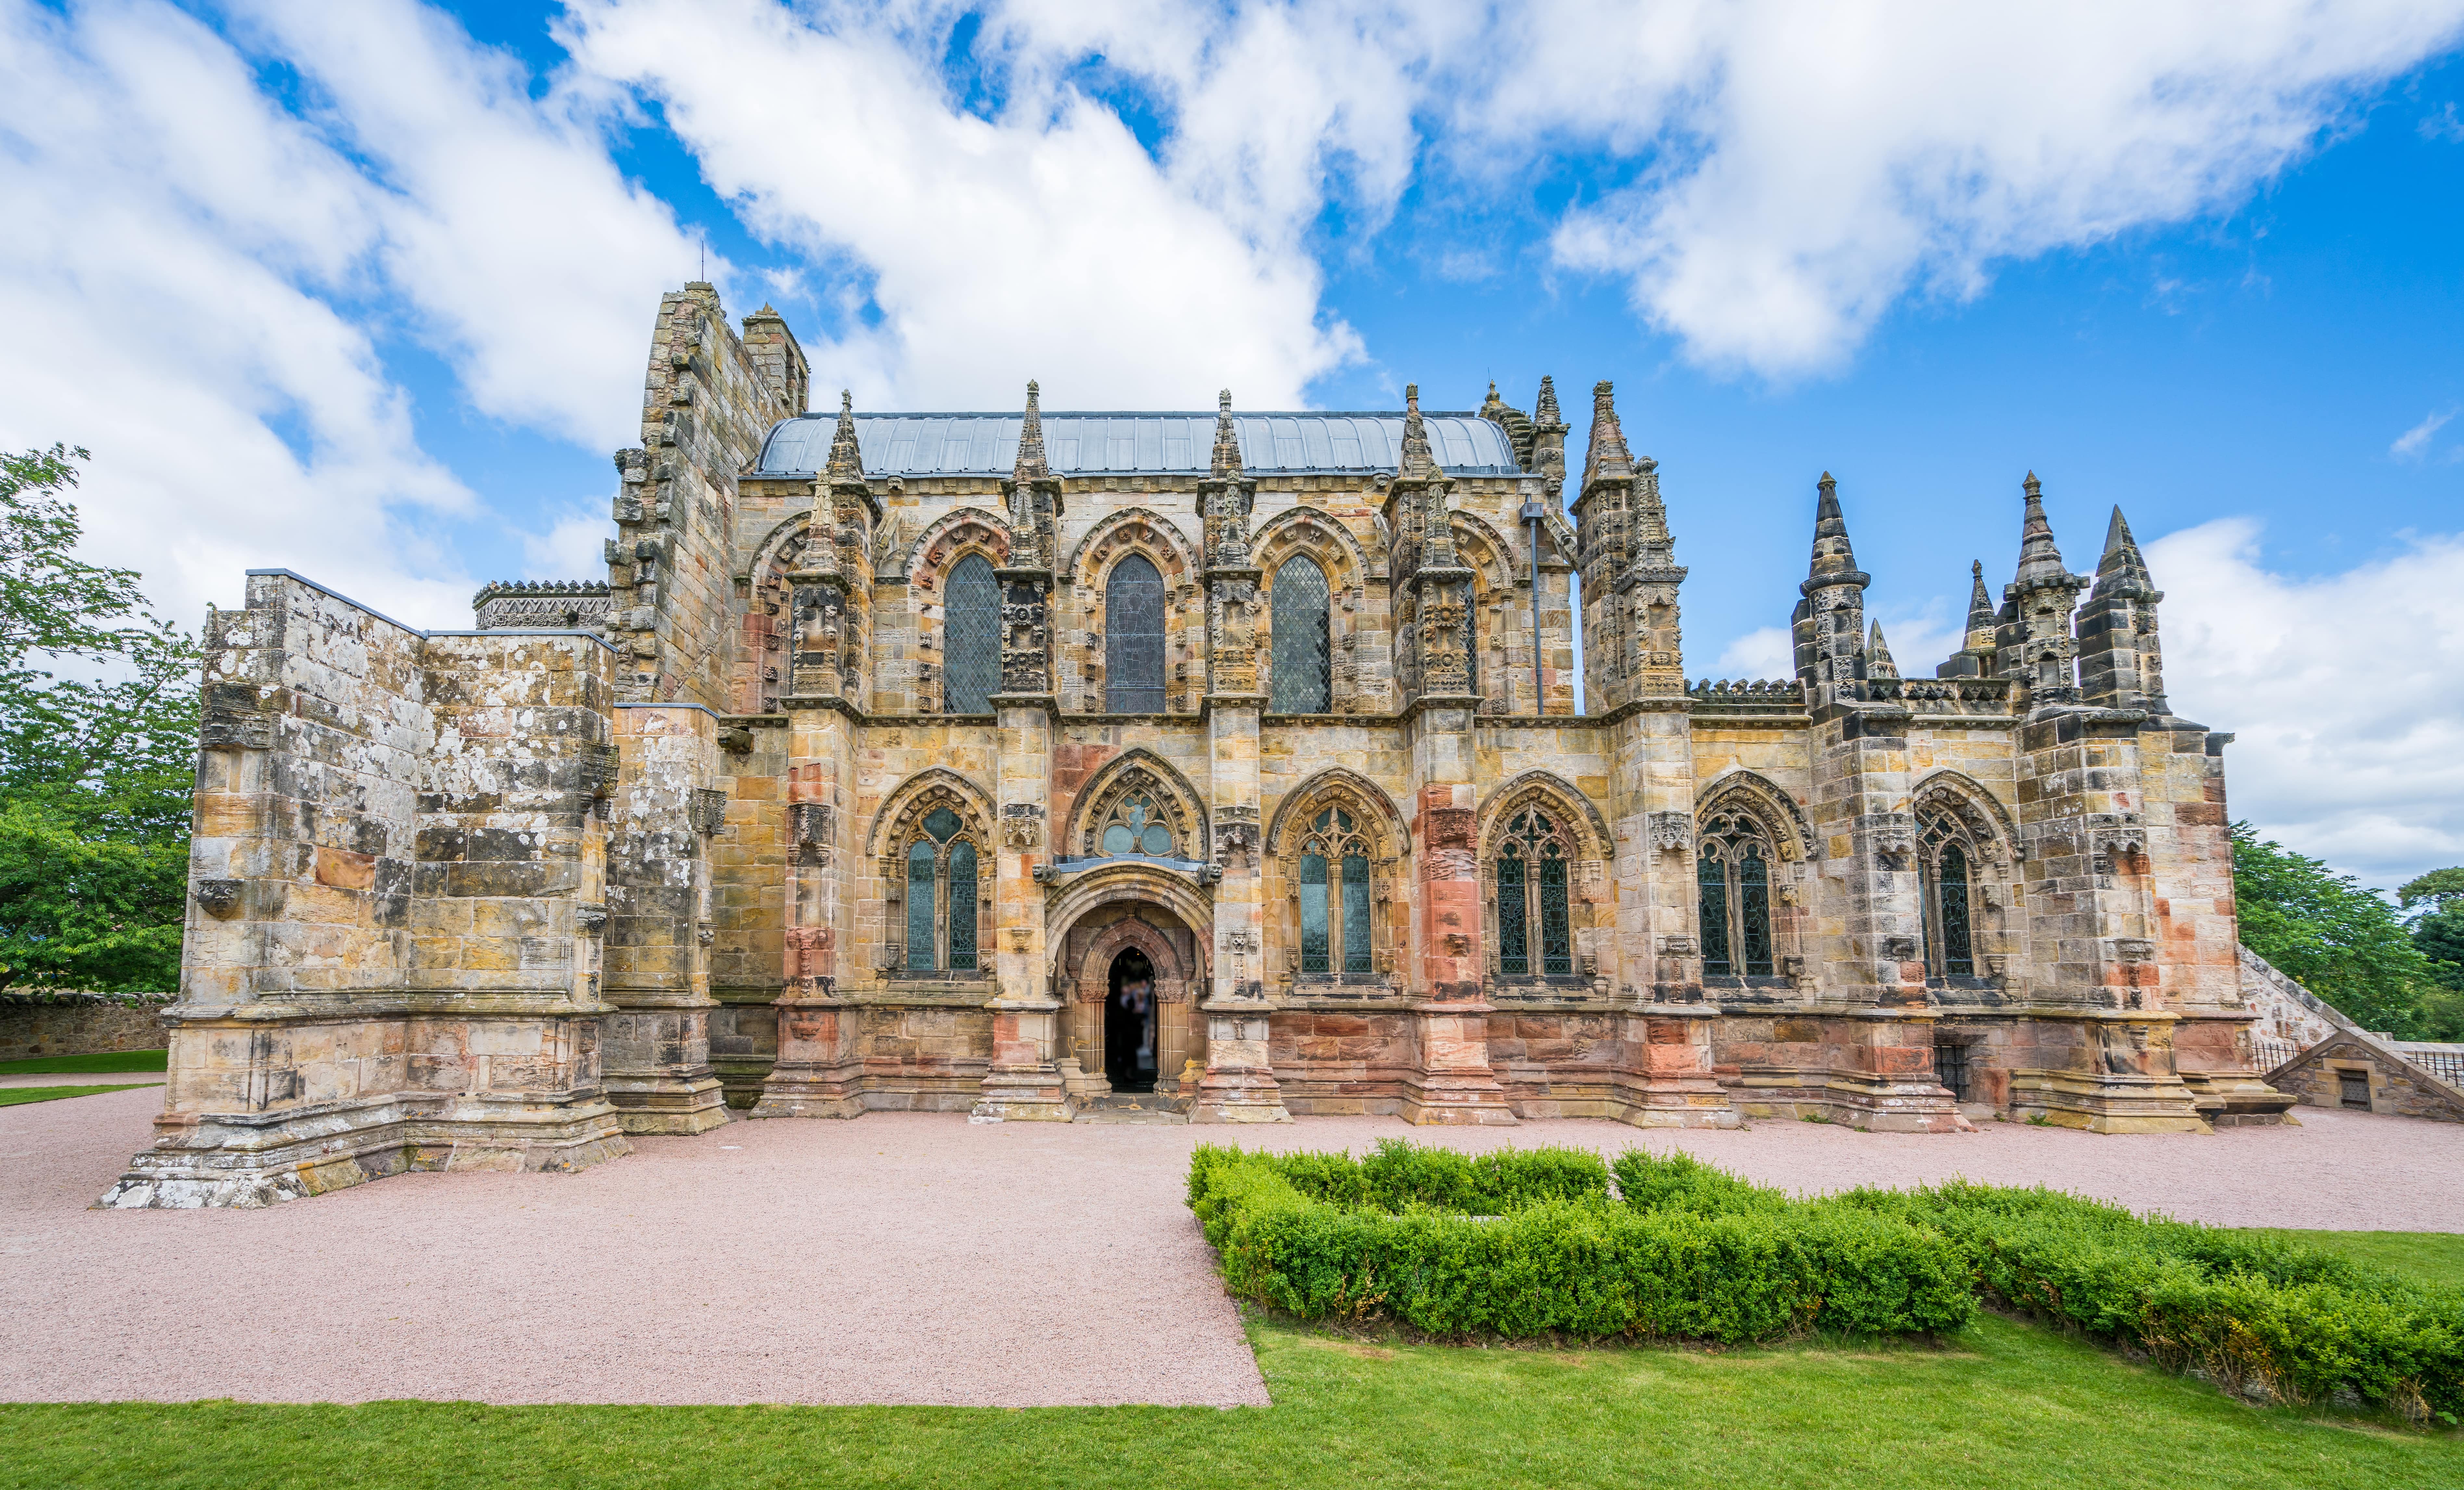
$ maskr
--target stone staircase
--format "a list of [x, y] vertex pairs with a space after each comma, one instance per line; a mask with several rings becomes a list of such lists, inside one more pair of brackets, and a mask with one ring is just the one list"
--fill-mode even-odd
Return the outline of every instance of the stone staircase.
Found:
[[1115, 1093], [1090, 1099], [1082, 1103], [1075, 1121], [1081, 1123], [1136, 1124], [1184, 1124], [1188, 1119], [1177, 1099], [1160, 1094], [1131, 1094]]

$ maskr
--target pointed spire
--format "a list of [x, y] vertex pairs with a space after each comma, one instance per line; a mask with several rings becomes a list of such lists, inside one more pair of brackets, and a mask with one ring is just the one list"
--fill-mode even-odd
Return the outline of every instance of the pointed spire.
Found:
[[1634, 463], [1614, 407], [1612, 382], [1603, 379], [1595, 386], [1595, 413], [1583, 479], [1584, 489], [1588, 491], [1594, 482], [1601, 479], [1623, 480], [1634, 476]]
[[2023, 590], [2050, 584], [2061, 584], [2070, 580], [2042, 505], [2041, 483], [2031, 470], [2023, 481], [2024, 502], [2023, 542], [2014, 583]]
[[1868, 676], [1879, 678], [1899, 678], [1896, 664], [1889, 651], [1878, 619], [1872, 625], [1868, 649]]
[[1862, 589], [1869, 577], [1858, 569], [1834, 477], [1826, 470], [1817, 482], [1818, 494], [1815, 530], [1806, 589], [1810, 589], [1830, 584], [1854, 584]]
[[1435, 480], [1440, 475], [1440, 467], [1435, 459], [1420, 412], [1417, 383], [1406, 387], [1406, 411], [1397, 476], [1402, 479], [1422, 481]]
[[1040, 387], [1035, 380], [1027, 384], [1025, 408], [1014, 471], [1014, 479], [1023, 482], [1032, 479], [1047, 479], [1050, 475], [1045, 453], [1040, 409]]
[[1240, 478], [1243, 474], [1243, 460], [1231, 411], [1231, 395], [1227, 388], [1219, 393], [1219, 412], [1210, 468], [1211, 476], [1217, 478]]
[[1971, 561], [1971, 593], [1965, 629], [1964, 649], [1975, 653], [1991, 652], [1995, 642], [1996, 609], [1982, 576], [1982, 561]]
[[1562, 428], [1564, 423], [1551, 375], [1543, 375], [1533, 416], [1535, 424], [1542, 426], [1557, 426]]
[[2096, 597], [2123, 594], [2150, 599], [2156, 594], [2151, 576], [2119, 505], [2113, 509], [2092, 595]]
[[864, 480], [861, 451], [852, 415], [851, 392], [842, 389], [842, 402], [824, 473], [827, 478]]

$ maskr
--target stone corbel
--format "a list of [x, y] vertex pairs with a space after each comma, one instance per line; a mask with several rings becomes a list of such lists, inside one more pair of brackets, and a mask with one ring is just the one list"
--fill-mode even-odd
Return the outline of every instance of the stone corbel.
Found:
[[195, 897], [201, 908], [217, 919], [227, 919], [236, 912], [240, 903], [243, 882], [236, 878], [202, 878], [196, 882]]
[[1874, 853], [1891, 869], [1904, 869], [1907, 861], [1916, 853], [1917, 839], [1912, 822], [1895, 816], [1892, 820], [1876, 825], [1872, 832], [1871, 840]]
[[603, 933], [609, 918], [609, 912], [605, 904], [594, 902], [577, 902], [574, 908], [577, 928], [586, 935], [597, 936]]
[[1649, 816], [1651, 839], [1660, 854], [1675, 854], [1684, 852], [1691, 843], [1693, 821], [1691, 814], [1683, 812], [1669, 811], [1653, 812]]
[[1011, 803], [1003, 805], [1001, 828], [1002, 848], [1018, 852], [1028, 852], [1040, 847], [1043, 841], [1045, 812], [1041, 806], [1030, 803]]
[[715, 834], [724, 828], [728, 793], [721, 789], [698, 788], [692, 790], [688, 806], [689, 817], [694, 831], [704, 835]]
[[797, 862], [824, 867], [827, 864], [832, 834], [833, 809], [825, 803], [798, 803], [789, 806], [789, 822], [792, 846]]
[[1687, 934], [1665, 934], [1660, 938], [1659, 948], [1661, 956], [1677, 958], [1690, 958], [1699, 955], [1699, 947], [1695, 938]]

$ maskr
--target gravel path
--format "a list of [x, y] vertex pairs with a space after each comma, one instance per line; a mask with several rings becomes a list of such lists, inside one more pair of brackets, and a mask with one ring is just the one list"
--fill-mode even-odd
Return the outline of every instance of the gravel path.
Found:
[[2299, 1128], [2233, 1130], [2211, 1137], [2103, 1137], [1994, 1123], [1972, 1136], [1881, 1136], [1795, 1122], [1682, 1136], [1570, 1120], [1506, 1129], [1411, 1129], [1394, 1119], [1320, 1119], [1267, 1132], [1144, 1125], [970, 1125], [957, 1117], [876, 1113], [854, 1122], [741, 1122], [697, 1138], [639, 1140], [635, 1156], [576, 1175], [411, 1174], [261, 1212], [94, 1212], [84, 1209], [145, 1140], [161, 1094], [143, 1090], [0, 1109], [0, 1254], [9, 1282], [0, 1320], [0, 1400], [268, 1400], [473, 1399], [495, 1402], [1078, 1404], [1264, 1404], [1265, 1388], [1180, 1190], [1188, 1150], [1202, 1138], [1327, 1149], [1405, 1135], [1472, 1149], [1542, 1143], [1686, 1147], [1756, 1178], [1803, 1190], [1944, 1177], [2052, 1184], [2218, 1224], [2464, 1231], [2464, 1126], [2319, 1110]]

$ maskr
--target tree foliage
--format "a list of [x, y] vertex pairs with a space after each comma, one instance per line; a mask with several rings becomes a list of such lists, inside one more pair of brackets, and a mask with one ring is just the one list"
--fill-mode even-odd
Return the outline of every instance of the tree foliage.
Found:
[[2416, 944], [2395, 905], [2350, 875], [2338, 875], [2324, 863], [2259, 838], [2249, 823], [2232, 825], [2240, 940], [2280, 970], [2365, 1028], [2406, 1038], [2439, 1038], [2453, 1011], [2437, 994], [2436, 968]]
[[74, 554], [82, 527], [68, 493], [88, 452], [55, 444], [50, 450], [0, 455], [0, 984], [164, 990], [177, 987], [197, 730], [197, 646], [192, 636], [148, 614], [137, 572], [88, 564]]

